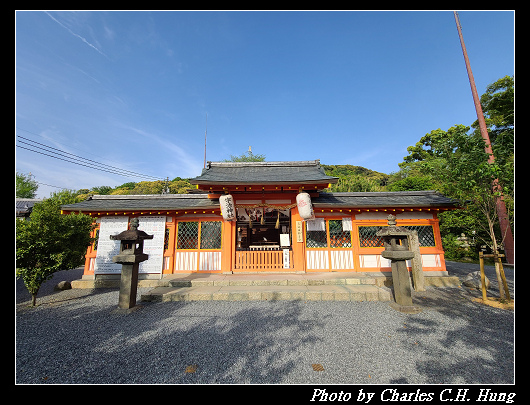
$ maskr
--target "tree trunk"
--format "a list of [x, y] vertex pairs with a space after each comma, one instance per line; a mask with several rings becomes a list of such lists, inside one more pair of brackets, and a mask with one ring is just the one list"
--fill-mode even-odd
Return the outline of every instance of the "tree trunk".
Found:
[[[499, 263], [495, 255], [495, 265], [496, 277], [498, 282], [500, 299], [503, 300], [506, 298], [505, 296], [502, 279], [500, 272], [500, 268]], [[496, 256], [498, 253], [498, 247], [494, 231], [494, 226], [493, 221], [488, 214], [487, 218], [490, 231], [490, 235], [492, 240], [493, 246], [493, 252]]]
[[32, 306], [36, 306], [36, 302], [37, 294], [35, 293], [36, 294], [32, 294]]

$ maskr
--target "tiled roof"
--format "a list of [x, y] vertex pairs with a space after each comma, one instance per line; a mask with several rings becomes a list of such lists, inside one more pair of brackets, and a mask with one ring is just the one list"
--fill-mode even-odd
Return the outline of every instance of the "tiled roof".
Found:
[[37, 203], [42, 201], [42, 199], [19, 198], [16, 198], [16, 214], [19, 215], [29, 214], [32, 210], [33, 206]]
[[317, 207], [327, 207], [340, 206], [356, 208], [383, 207], [456, 207], [458, 202], [447, 197], [433, 190], [427, 190], [423, 191], [407, 191], [385, 192], [361, 192], [339, 193], [320, 193], [319, 197], [312, 199], [313, 205]]
[[203, 170], [201, 175], [190, 180], [190, 184], [265, 184], [270, 183], [277, 184], [300, 183], [336, 183], [338, 178], [326, 175], [324, 169], [321, 168], [319, 160], [312, 161], [272, 162], [208, 162], [208, 167]]
[[[196, 208], [201, 209], [210, 209], [219, 208], [219, 201], [208, 197], [208, 194], [169, 194], [167, 195], [95, 195], [90, 199], [74, 204], [63, 205], [61, 208], [65, 211], [129, 211], [152, 210], [175, 210]], [[453, 208], [457, 206], [457, 201], [450, 199], [432, 190], [426, 191], [371, 192], [335, 193], [320, 193], [319, 197], [312, 197], [312, 204], [317, 208], [332, 207], [367, 208], [373, 207], [390, 208], [410, 207], [419, 208], [426, 207]]]
[[202, 208], [209, 209], [218, 208], [219, 204], [218, 200], [209, 199], [207, 194], [169, 194], [165, 195], [95, 195], [84, 201], [74, 204], [63, 205], [61, 209], [67, 211], [116, 211], [155, 210], [173, 210], [193, 208]]

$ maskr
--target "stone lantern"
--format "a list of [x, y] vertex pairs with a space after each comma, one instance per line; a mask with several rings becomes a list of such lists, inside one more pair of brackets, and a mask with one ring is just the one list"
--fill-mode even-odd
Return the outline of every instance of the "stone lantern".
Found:
[[130, 229], [122, 232], [116, 235], [111, 235], [109, 239], [121, 241], [119, 254], [112, 258], [113, 262], [122, 264], [122, 268], [120, 282], [120, 290], [118, 307], [121, 309], [131, 309], [136, 305], [136, 301], [139, 267], [139, 263], [148, 259], [148, 255], [143, 252], [143, 241], [146, 239], [153, 239], [154, 235], [149, 235], [142, 231], [137, 229], [139, 221], [138, 218], [133, 218], [130, 222]]
[[409, 249], [408, 237], [412, 232], [407, 229], [396, 226], [396, 217], [393, 215], [388, 215], [388, 226], [378, 231], [376, 235], [382, 237], [385, 249], [381, 254], [385, 258], [391, 260], [393, 286], [395, 303], [391, 303], [391, 306], [398, 311], [408, 313], [417, 313], [422, 310], [412, 304], [411, 289], [411, 283], [408, 269], [405, 261], [414, 258], [414, 252]]

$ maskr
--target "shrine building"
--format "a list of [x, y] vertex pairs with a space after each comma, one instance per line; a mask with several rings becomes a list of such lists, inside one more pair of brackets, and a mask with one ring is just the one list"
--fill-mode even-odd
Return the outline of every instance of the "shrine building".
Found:
[[456, 208], [456, 202], [434, 191], [374, 192], [325, 192], [330, 185], [337, 182], [338, 178], [326, 175], [318, 160], [285, 162], [209, 162], [201, 175], [189, 181], [198, 188], [189, 194], [143, 195], [95, 195], [82, 202], [62, 206], [63, 214], [81, 212], [94, 218], [96, 225], [93, 236], [97, 239], [87, 250], [83, 279], [96, 278], [100, 275], [118, 275], [122, 266], [112, 262], [112, 258], [119, 250], [119, 241], [110, 240], [109, 236], [127, 229], [132, 218], [139, 217], [139, 229], [154, 235], [154, 239], [144, 241], [144, 252], [150, 256], [148, 260], [140, 264], [140, 278], [160, 278], [176, 273], [202, 272], [207, 273], [292, 272], [372, 272], [387, 273], [391, 271], [390, 261], [382, 257], [383, 242], [376, 234], [381, 227], [386, 226], [389, 213], [397, 216], [397, 225], [418, 232], [423, 271], [434, 276], [447, 275], [437, 213]]

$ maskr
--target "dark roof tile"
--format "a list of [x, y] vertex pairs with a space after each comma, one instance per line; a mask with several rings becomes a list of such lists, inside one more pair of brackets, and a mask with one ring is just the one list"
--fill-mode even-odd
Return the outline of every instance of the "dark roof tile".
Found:
[[[125, 211], [148, 210], [175, 210], [196, 208], [201, 209], [211, 209], [220, 207], [218, 199], [209, 198], [207, 194], [170, 194], [168, 195], [95, 195], [90, 199], [74, 204], [68, 204], [61, 207], [64, 211]], [[442, 195], [432, 190], [424, 191], [409, 191], [387, 192], [320, 193], [319, 197], [312, 197], [313, 205], [318, 208], [333, 207], [368, 208], [375, 207], [388, 208], [413, 207], [418, 208], [439, 207], [454, 208], [458, 206], [458, 202]]]
[[261, 184], [272, 183], [276, 184], [297, 183], [336, 183], [338, 178], [326, 175], [324, 170], [320, 165], [319, 160], [312, 161], [276, 162], [208, 162], [208, 167], [204, 169], [201, 175], [190, 180], [190, 184]]
[[422, 191], [407, 191], [385, 192], [376, 192], [326, 193], [320, 193], [319, 197], [312, 199], [313, 204], [317, 207], [325, 207], [340, 206], [356, 208], [385, 207], [456, 207], [458, 202], [443, 195], [433, 190], [426, 190]]
[[201, 208], [205, 209], [218, 208], [219, 204], [218, 200], [210, 199], [207, 194], [169, 194], [165, 195], [95, 195], [90, 199], [74, 204], [63, 205], [61, 209], [67, 211], [112, 211], [159, 210], [173, 210], [193, 208]]

